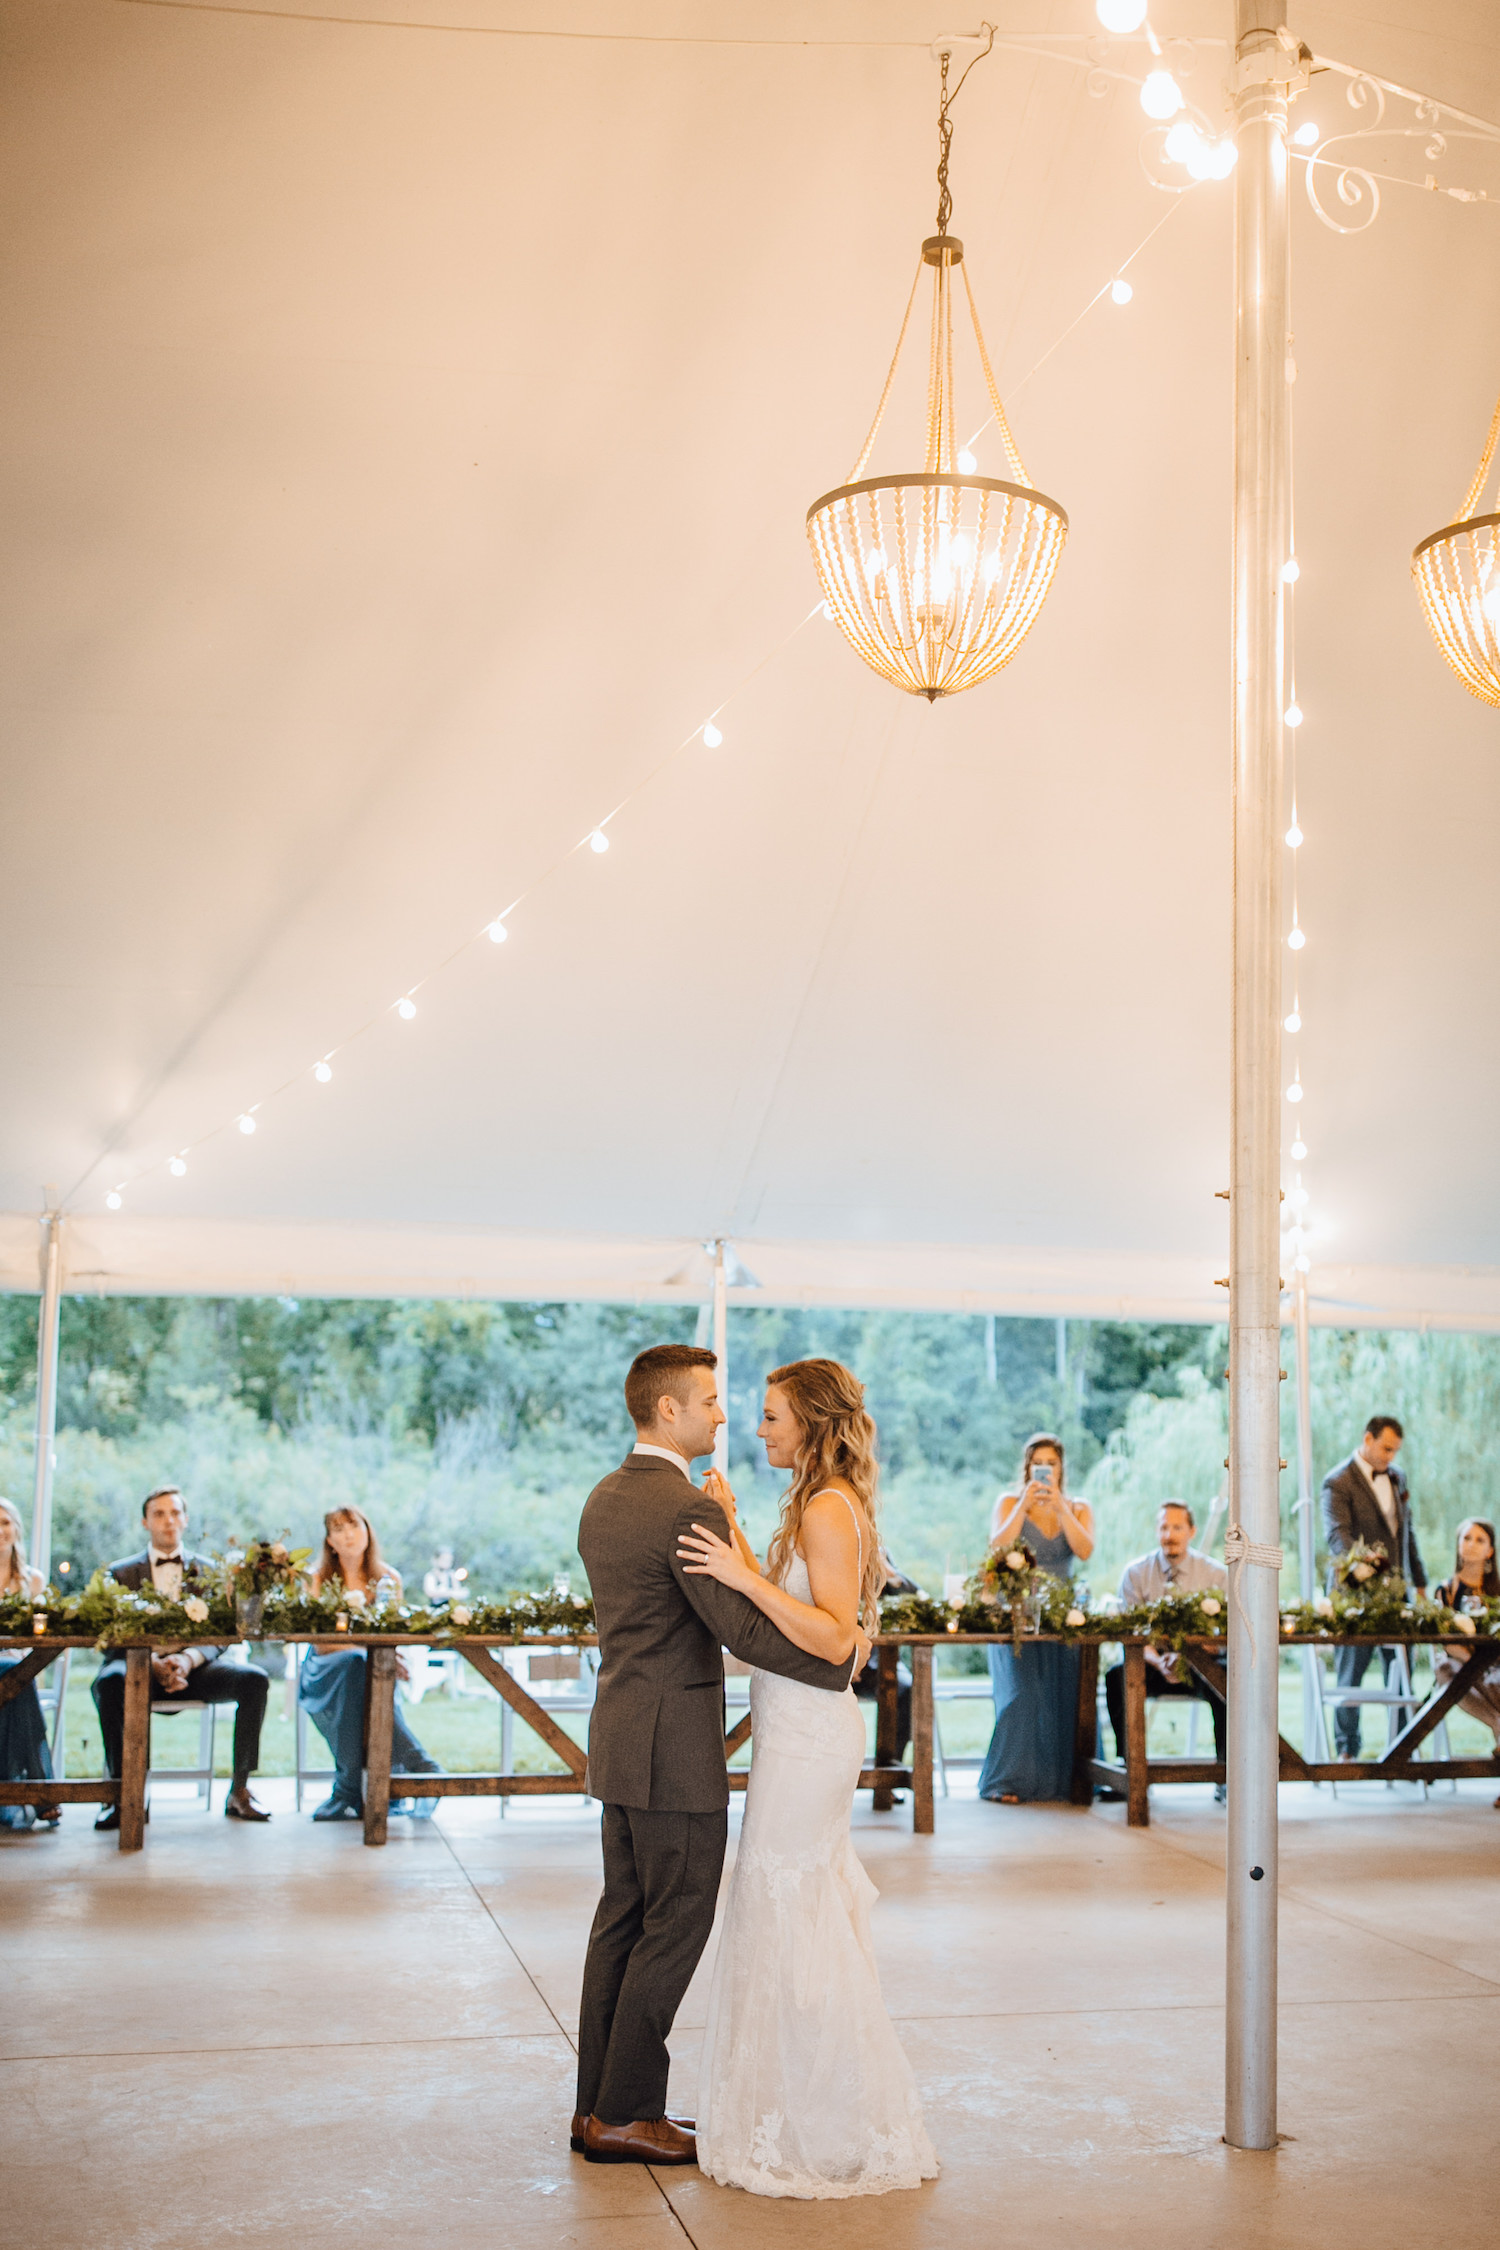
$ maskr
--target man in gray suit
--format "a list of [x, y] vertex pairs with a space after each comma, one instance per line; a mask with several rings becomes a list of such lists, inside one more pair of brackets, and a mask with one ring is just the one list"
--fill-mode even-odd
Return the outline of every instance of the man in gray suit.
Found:
[[[235, 1704], [233, 1775], [224, 1810], [227, 1817], [259, 1823], [272, 1817], [253, 1800], [248, 1783], [257, 1764], [269, 1682], [261, 1668], [221, 1662], [222, 1648], [200, 1643], [173, 1652], [159, 1651], [151, 1655], [151, 1701], [176, 1700]], [[142, 1512], [148, 1542], [144, 1550], [109, 1565], [109, 1575], [130, 1589], [152, 1584], [173, 1601], [198, 1584], [206, 1591], [215, 1569], [210, 1558], [183, 1550], [187, 1511], [180, 1490], [163, 1486], [147, 1496]], [[101, 1729], [107, 1774], [117, 1778], [121, 1772], [126, 1661], [123, 1653], [106, 1659], [91, 1689]], [[113, 1804], [95, 1822], [96, 1829], [113, 1830], [119, 1826], [119, 1807]]]
[[862, 1636], [850, 1661], [837, 1666], [798, 1650], [746, 1597], [707, 1576], [686, 1576], [676, 1548], [695, 1523], [729, 1541], [729, 1523], [719, 1504], [691, 1484], [689, 1463], [707, 1454], [725, 1417], [717, 1398], [714, 1353], [695, 1347], [666, 1344], [639, 1354], [626, 1377], [625, 1396], [638, 1441], [620, 1468], [603, 1479], [585, 1504], [577, 1539], [595, 1603], [601, 1662], [589, 1737], [588, 1793], [601, 1800], [604, 1889], [589, 1938], [580, 2016], [577, 2100], [570, 2141], [590, 2161], [688, 2165], [696, 2160], [693, 2125], [667, 2117], [668, 2032], [712, 1928], [726, 1844], [729, 1791], [725, 1756], [723, 1646], [755, 1666], [838, 1694], [869, 1655]]
[[[1416, 1540], [1406, 1479], [1394, 1461], [1405, 1436], [1401, 1423], [1389, 1414], [1376, 1414], [1368, 1421], [1361, 1446], [1325, 1477], [1320, 1495], [1325, 1541], [1332, 1559], [1348, 1553], [1358, 1540], [1384, 1549], [1398, 1575], [1410, 1586], [1424, 1589], [1428, 1580]], [[1360, 1747], [1360, 1706], [1348, 1705], [1335, 1709], [1337, 1755], [1346, 1761], [1358, 1758]], [[1336, 1683], [1342, 1687], [1358, 1687], [1374, 1651], [1367, 1645], [1340, 1647], [1336, 1660]], [[1384, 1679], [1388, 1685], [1395, 1649], [1383, 1646], [1379, 1651]]]

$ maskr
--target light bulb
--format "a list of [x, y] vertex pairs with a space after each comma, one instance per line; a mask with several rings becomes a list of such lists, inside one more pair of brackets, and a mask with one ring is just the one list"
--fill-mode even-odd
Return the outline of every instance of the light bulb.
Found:
[[1309, 1195], [1307, 1190], [1299, 1185], [1290, 1192], [1287, 1197], [1287, 1203], [1292, 1209], [1300, 1212], [1306, 1208], [1309, 1200]]
[[1304, 840], [1304, 835], [1294, 819], [1285, 836], [1285, 842], [1291, 849], [1295, 850], [1299, 848]]
[[1195, 152], [1189, 159], [1188, 168], [1195, 179], [1225, 179], [1234, 168], [1237, 161], [1237, 146], [1233, 139], [1226, 135], [1215, 141], [1206, 141], [1201, 144], [1201, 153]]
[[1185, 119], [1180, 119], [1168, 129], [1162, 150], [1168, 161], [1187, 165], [1191, 158], [1202, 144], [1198, 132], [1192, 123]]
[[1295, 1261], [1294, 1270], [1305, 1275], [1310, 1271], [1311, 1261], [1305, 1253], [1299, 1255]]
[[1299, 1080], [1295, 1080], [1286, 1090], [1286, 1098], [1289, 1103], [1297, 1104], [1303, 1100], [1303, 1090]]
[[1306, 1146], [1299, 1133], [1298, 1137], [1291, 1145], [1290, 1153], [1294, 1161], [1299, 1163], [1305, 1160], [1308, 1152]]
[[610, 849], [608, 837], [602, 830], [596, 829], [589, 837], [590, 847], [595, 854], [602, 854]]
[[1129, 303], [1133, 297], [1133, 286], [1122, 277], [1117, 277], [1112, 281], [1110, 293], [1112, 301], [1119, 306]]
[[238, 1129], [244, 1136], [253, 1135], [257, 1128], [255, 1119], [249, 1112], [240, 1116], [237, 1121]]
[[1285, 724], [1290, 728], [1295, 729], [1303, 723], [1303, 714], [1298, 704], [1292, 701], [1287, 707], [1284, 713]]
[[876, 580], [885, 574], [887, 567], [887, 559], [883, 549], [874, 548], [865, 555], [863, 567], [868, 581], [873, 585]]
[[1096, 0], [1096, 17], [1106, 30], [1121, 35], [1129, 34], [1140, 28], [1148, 12], [1148, 0]]
[[1500, 622], [1500, 581], [1490, 587], [1481, 599], [1481, 607], [1484, 614], [1492, 623]]
[[487, 934], [491, 942], [496, 945], [501, 945], [508, 941], [508, 930], [503, 920], [498, 918], [487, 927]]
[[711, 749], [719, 747], [723, 741], [723, 733], [713, 721], [709, 721], [703, 726], [702, 735], [705, 746]]
[[396, 1003], [396, 1012], [403, 1021], [411, 1021], [417, 1012], [415, 1003], [409, 996], [405, 996]]
[[977, 459], [971, 450], [966, 447], [960, 450], [957, 456], [957, 466], [960, 472], [966, 475], [974, 473], [977, 468]]
[[119, 1210], [122, 1205], [122, 1195], [116, 1190], [112, 1190], [106, 1196], [105, 1200], [107, 1208], [111, 1210]]
[[1306, 936], [1299, 924], [1294, 923], [1293, 927], [1289, 933], [1286, 941], [1289, 948], [1295, 951], [1300, 951], [1306, 945]]
[[320, 1060], [314, 1067], [313, 1075], [318, 1083], [325, 1084], [329, 1082], [333, 1074], [329, 1063], [325, 1060]]
[[1183, 97], [1175, 79], [1169, 71], [1158, 69], [1148, 75], [1141, 90], [1140, 99], [1142, 108], [1148, 116], [1159, 121], [1165, 121], [1175, 117], [1183, 106]]
[[1297, 128], [1293, 136], [1295, 143], [1300, 146], [1311, 146], [1317, 143], [1320, 137], [1320, 129], [1313, 121], [1307, 121]]
[[1299, 1032], [1302, 1026], [1302, 1018], [1295, 1007], [1284, 1019], [1284, 1029], [1290, 1034], [1294, 1035]]
[[187, 1168], [184, 1158], [179, 1155], [169, 1160], [168, 1170], [171, 1175], [180, 1178], [186, 1174]]
[[1295, 558], [1291, 558], [1282, 566], [1281, 577], [1284, 583], [1295, 583], [1300, 577], [1300, 565]]

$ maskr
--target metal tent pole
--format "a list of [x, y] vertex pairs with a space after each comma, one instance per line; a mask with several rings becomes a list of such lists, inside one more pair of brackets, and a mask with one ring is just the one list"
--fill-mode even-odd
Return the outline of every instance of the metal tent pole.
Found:
[[[721, 1405], [727, 1417], [729, 1405], [729, 1371], [727, 1345], [727, 1291], [725, 1241], [720, 1237], [714, 1244], [715, 1256], [713, 1286], [713, 1347], [717, 1360], [717, 1386]], [[727, 1478], [729, 1457], [727, 1420], [716, 1433], [712, 1465]]]
[[33, 1516], [30, 1561], [46, 1579], [50, 1577], [52, 1500], [55, 1448], [63, 1229], [63, 1216], [55, 1210], [44, 1216], [40, 1266], [41, 1287], [37, 1349], [37, 1403]]
[[1235, 196], [1233, 943], [1230, 1360], [1230, 1566], [1225, 2139], [1236, 2148], [1269, 2149], [1276, 2145], [1278, 1535], [1279, 1531], [1281, 857], [1283, 729], [1282, 569], [1288, 529], [1288, 91], [1300, 74], [1296, 45], [1284, 36], [1285, 0], [1236, 0], [1235, 129], [1238, 153]]

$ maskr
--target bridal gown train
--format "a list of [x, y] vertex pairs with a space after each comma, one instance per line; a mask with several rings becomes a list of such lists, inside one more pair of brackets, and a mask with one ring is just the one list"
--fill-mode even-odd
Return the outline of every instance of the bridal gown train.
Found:
[[[840, 2198], [914, 2187], [939, 2171], [911, 2069], [883, 2004], [870, 1936], [870, 1907], [878, 1894], [854, 1851], [850, 1831], [851, 1804], [865, 1752], [864, 1718], [851, 1691], [839, 1696], [754, 1669], [751, 1674], [753, 1758], [743, 1824], [712, 1981], [698, 2090], [697, 2149], [700, 2170], [718, 2182], [777, 2197]], [[806, 1564], [794, 1556], [785, 1584], [796, 1599], [812, 1603]]]

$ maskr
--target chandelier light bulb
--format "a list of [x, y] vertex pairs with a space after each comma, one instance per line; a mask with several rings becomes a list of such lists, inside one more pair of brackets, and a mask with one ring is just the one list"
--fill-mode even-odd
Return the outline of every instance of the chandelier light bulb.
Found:
[[1289, 1103], [1297, 1104], [1303, 1100], [1303, 1090], [1300, 1083], [1300, 1079], [1296, 1079], [1286, 1090], [1286, 1098]]
[[325, 1084], [331, 1080], [333, 1074], [329, 1063], [325, 1060], [320, 1060], [314, 1067], [313, 1075], [318, 1083]]
[[1481, 609], [1484, 616], [1493, 624], [1500, 623], [1500, 581], [1492, 583], [1481, 599]]
[[711, 720], [703, 726], [702, 735], [705, 746], [711, 749], [715, 749], [721, 745], [724, 740], [722, 730]]
[[1129, 303], [1133, 297], [1133, 287], [1124, 277], [1116, 277], [1111, 285], [1111, 299], [1117, 306]]
[[608, 851], [610, 847], [607, 835], [601, 829], [596, 829], [589, 837], [590, 849], [597, 854], [602, 854]]
[[1299, 1011], [1295, 1007], [1284, 1019], [1284, 1027], [1287, 1032], [1294, 1035], [1299, 1032], [1302, 1027], [1302, 1020]]
[[1295, 729], [1303, 723], [1303, 712], [1294, 700], [1287, 707], [1284, 714], [1284, 720], [1287, 727]]
[[113, 1211], [121, 1208], [123, 1198], [118, 1190], [112, 1190], [106, 1196], [105, 1200], [107, 1208]]
[[238, 1130], [245, 1136], [253, 1135], [257, 1128], [255, 1117], [248, 1113], [244, 1113], [237, 1120]]
[[1286, 833], [1285, 842], [1293, 850], [1299, 849], [1304, 840], [1304, 835], [1294, 817], [1293, 822]]
[[1299, 1163], [1305, 1160], [1307, 1153], [1307, 1147], [1299, 1132], [1298, 1136], [1291, 1145], [1290, 1153], [1294, 1161]]
[[1148, 0], [1096, 0], [1096, 16], [1104, 29], [1118, 35], [1127, 35], [1139, 29], [1145, 20], [1148, 12]]
[[1140, 93], [1141, 107], [1147, 116], [1162, 122], [1175, 118], [1183, 106], [1183, 97], [1175, 79], [1169, 71], [1158, 69], [1148, 74]]
[[168, 1170], [172, 1176], [180, 1178], [186, 1174], [187, 1166], [183, 1157], [179, 1155], [169, 1160]]
[[408, 996], [404, 996], [396, 1005], [396, 1012], [403, 1021], [411, 1021], [417, 1012], [415, 1002]]
[[958, 452], [957, 459], [957, 466], [960, 472], [965, 475], [973, 474], [977, 468], [977, 458], [969, 448], [965, 447]]
[[1286, 941], [1289, 948], [1295, 951], [1299, 951], [1305, 947], [1307, 936], [1296, 921], [1289, 933]]
[[1284, 583], [1295, 583], [1300, 577], [1300, 565], [1295, 558], [1289, 558], [1282, 568], [1281, 576]]
[[1293, 136], [1294, 141], [1297, 145], [1305, 147], [1315, 145], [1320, 137], [1320, 128], [1313, 122], [1309, 120], [1297, 128]]

